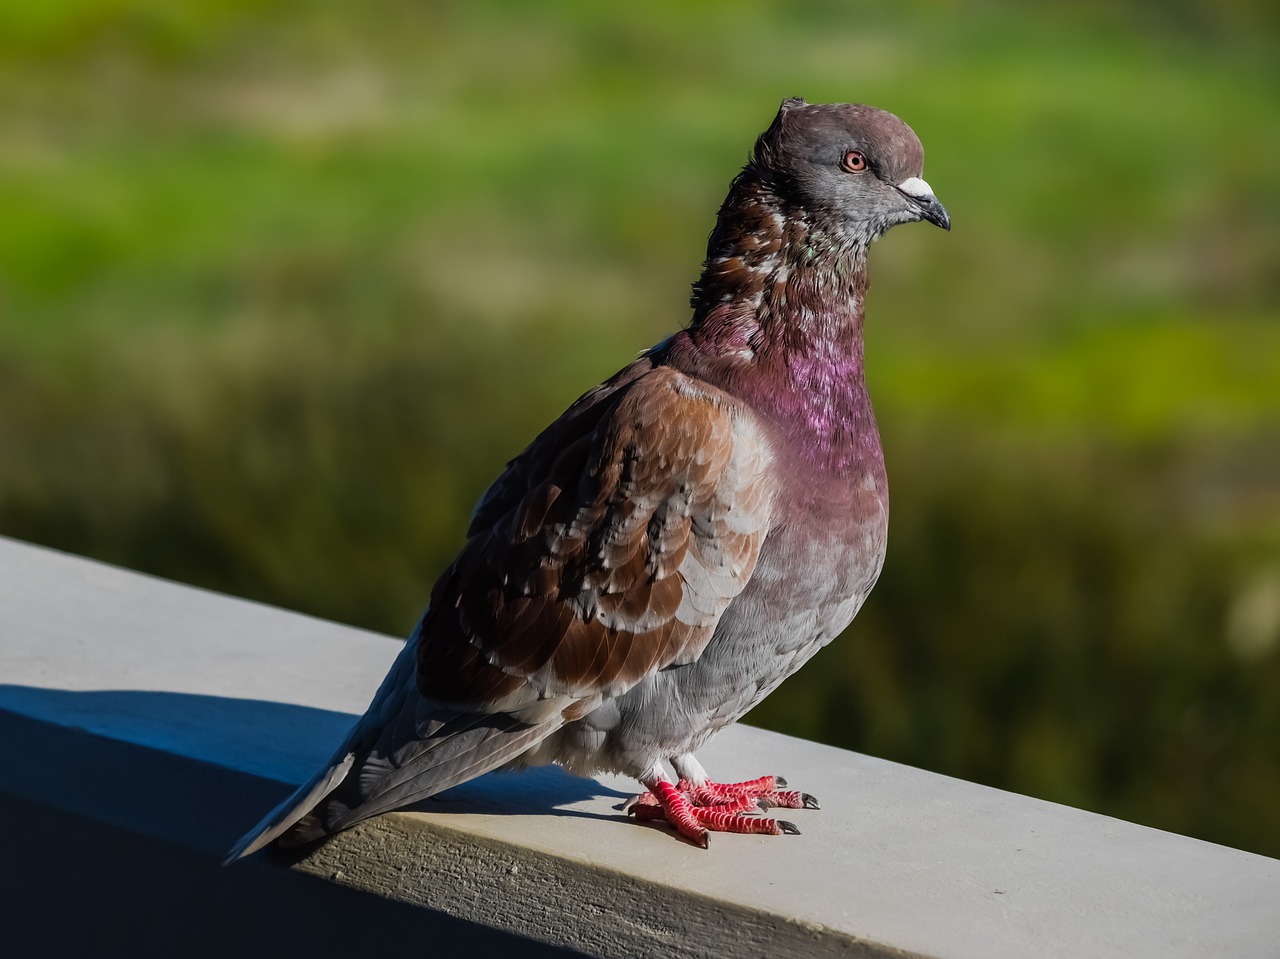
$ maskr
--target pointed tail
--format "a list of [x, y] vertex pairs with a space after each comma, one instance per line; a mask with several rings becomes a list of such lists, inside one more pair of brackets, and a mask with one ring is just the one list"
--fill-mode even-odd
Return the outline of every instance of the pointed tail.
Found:
[[260, 821], [226, 854], [226, 865], [277, 840], [285, 847], [305, 844], [379, 814], [412, 803], [479, 776], [515, 759], [565, 723], [560, 708], [478, 714], [442, 706], [420, 696], [414, 681], [414, 653], [408, 643], [366, 712], [327, 765]]
[[320, 770], [311, 780], [302, 786], [270, 812], [235, 844], [222, 861], [225, 866], [264, 847], [284, 834], [324, 800], [335, 789], [341, 784], [351, 770], [356, 758], [354, 753], [348, 751], [343, 755], [337, 756], [329, 766]]
[[[364, 715], [355, 724], [328, 764], [268, 814], [233, 846], [222, 862], [227, 865], [264, 847], [286, 833], [325, 801], [346, 779], [358, 762], [383, 735], [389, 718], [401, 713], [406, 700], [417, 695], [414, 680], [416, 664], [416, 635], [402, 648]], [[312, 833], [311, 838], [319, 838], [325, 830], [314, 831], [305, 827], [301, 832]]]

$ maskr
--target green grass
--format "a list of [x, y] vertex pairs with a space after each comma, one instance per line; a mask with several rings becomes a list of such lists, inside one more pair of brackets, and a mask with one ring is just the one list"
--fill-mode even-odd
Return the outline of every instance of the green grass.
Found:
[[687, 294], [724, 188], [784, 95], [876, 103], [907, 118], [927, 145], [927, 177], [952, 213], [955, 230], [899, 229], [873, 251], [867, 356], [894, 487], [892, 548], [881, 585], [849, 634], [767, 701], [752, 720], [918, 765], [1280, 855], [1274, 690], [1280, 681], [1280, 625], [1266, 614], [1280, 549], [1280, 47], [1280, 22], [1269, 4], [795, 3], [471, 4], [65, 0], [0, 6], [0, 531], [170, 576], [395, 633], [406, 632], [459, 541], [471, 503], [508, 457], [579, 393], [687, 320]]

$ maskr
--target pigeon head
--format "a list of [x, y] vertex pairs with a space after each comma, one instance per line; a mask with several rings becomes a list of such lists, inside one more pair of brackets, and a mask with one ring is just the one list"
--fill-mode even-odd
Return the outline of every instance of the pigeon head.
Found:
[[949, 231], [950, 218], [923, 178], [923, 148], [911, 128], [893, 114], [868, 106], [849, 104], [810, 105], [800, 98], [785, 99], [769, 129], [758, 138], [749, 167], [785, 205], [798, 209], [816, 231], [862, 248], [896, 224], [924, 220]]
[[764, 311], [791, 324], [804, 311], [824, 313], [861, 300], [859, 289], [866, 286], [866, 251], [873, 241], [896, 224], [923, 220], [949, 230], [950, 218], [923, 178], [923, 148], [913, 131], [896, 116], [873, 107], [849, 104], [809, 104], [798, 98], [785, 99], [770, 127], [758, 138], [748, 163], [733, 181], [710, 236], [702, 274], [692, 289], [693, 324], [700, 325], [712, 312], [741, 318]]

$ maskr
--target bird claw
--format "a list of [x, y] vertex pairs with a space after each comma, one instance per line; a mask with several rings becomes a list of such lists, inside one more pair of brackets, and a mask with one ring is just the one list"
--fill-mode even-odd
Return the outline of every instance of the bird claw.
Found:
[[778, 787], [787, 783], [782, 777], [766, 776], [739, 783], [717, 783], [709, 781], [697, 784], [684, 780], [676, 784], [663, 780], [653, 781], [650, 791], [631, 798], [621, 808], [641, 821], [667, 820], [688, 841], [704, 849], [709, 847], [708, 830], [753, 834], [778, 835], [800, 835], [800, 830], [793, 823], [758, 815], [763, 811], [774, 807], [818, 809], [818, 803], [812, 795], [795, 791], [779, 791]]
[[635, 814], [636, 808], [646, 796], [653, 795], [649, 793], [645, 793], [632, 796], [618, 807], [623, 813], [629, 816]]

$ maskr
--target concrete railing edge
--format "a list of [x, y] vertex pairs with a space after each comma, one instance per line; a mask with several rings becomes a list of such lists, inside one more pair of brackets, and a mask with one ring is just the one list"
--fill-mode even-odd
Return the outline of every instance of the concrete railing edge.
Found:
[[[635, 827], [617, 809], [631, 783], [610, 776], [589, 784], [561, 773], [492, 777], [460, 788], [420, 811], [383, 816], [338, 837], [292, 865], [296, 873], [529, 940], [597, 955], [755, 955], [784, 949], [806, 955], [1068, 956], [1276, 955], [1280, 936], [1280, 862], [754, 729], [734, 727], [703, 758], [732, 773], [783, 772], [826, 799], [824, 811], [801, 820], [802, 837], [719, 837], [709, 852], [688, 848], [659, 827]], [[0, 777], [0, 792], [190, 849], [209, 862], [278, 795], [318, 763], [373, 690], [397, 648], [383, 637], [0, 538], [0, 727], [21, 731], [31, 751], [55, 757]], [[56, 763], [72, 751], [80, 767], [127, 766], [135, 771], [105, 800]], [[269, 857], [244, 868], [279, 870]]]

